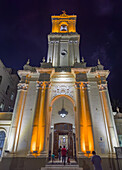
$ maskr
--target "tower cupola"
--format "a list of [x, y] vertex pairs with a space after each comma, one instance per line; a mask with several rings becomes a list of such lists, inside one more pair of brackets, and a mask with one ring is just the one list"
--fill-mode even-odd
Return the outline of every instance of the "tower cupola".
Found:
[[76, 31], [76, 20], [77, 16], [75, 15], [67, 15], [65, 11], [61, 11], [64, 13], [58, 16], [54, 16], [50, 17], [52, 18], [52, 33], [75, 33]]
[[79, 46], [80, 36], [76, 31], [76, 20], [77, 16], [75, 15], [67, 15], [65, 11], [62, 11], [64, 12], [60, 15], [56, 16], [52, 16], [52, 31], [48, 36], [48, 51], [47, 62], [51, 62], [53, 67], [61, 67], [74, 66], [75, 61], [80, 62], [79, 50]]

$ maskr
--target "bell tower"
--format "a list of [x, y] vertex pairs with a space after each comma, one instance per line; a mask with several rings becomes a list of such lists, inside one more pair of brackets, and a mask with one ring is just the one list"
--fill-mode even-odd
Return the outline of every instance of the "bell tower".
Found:
[[75, 62], [80, 62], [79, 51], [79, 46], [80, 36], [76, 31], [76, 20], [77, 16], [75, 15], [67, 15], [65, 11], [63, 11], [63, 13], [61, 15], [57, 16], [52, 16], [52, 31], [48, 36], [48, 51], [47, 62], [52, 62], [52, 66], [54, 67], [58, 67], [73, 66]]

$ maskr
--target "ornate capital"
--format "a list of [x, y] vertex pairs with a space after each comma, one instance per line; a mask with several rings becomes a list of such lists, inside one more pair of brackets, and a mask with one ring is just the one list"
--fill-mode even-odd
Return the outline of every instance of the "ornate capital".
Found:
[[20, 83], [17, 85], [19, 91], [20, 90], [27, 90], [28, 88], [28, 84], [24, 83]]
[[73, 87], [74, 89], [74, 87], [66, 85], [55, 85], [57, 86], [53, 86], [52, 91], [53, 96], [51, 97], [54, 98], [55, 96], [62, 95], [67, 95], [73, 98], [74, 96]]
[[88, 82], [76, 82], [75, 85], [76, 88], [89, 89], [89, 85]]
[[46, 88], [50, 88], [50, 82], [37, 81], [37, 86], [36, 84], [37, 89], [40, 88], [45, 89]]
[[107, 90], [107, 84], [102, 84], [100, 85], [99, 86], [99, 91]]

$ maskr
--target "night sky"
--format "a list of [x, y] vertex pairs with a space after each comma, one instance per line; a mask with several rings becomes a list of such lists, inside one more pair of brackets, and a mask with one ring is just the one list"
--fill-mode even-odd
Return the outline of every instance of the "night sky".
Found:
[[17, 0], [0, 0], [0, 58], [6, 67], [10, 67], [17, 70], [22, 69], [28, 58], [30, 58], [30, 65], [35, 66], [40, 66], [40, 62], [42, 61], [42, 58], [47, 56], [47, 49], [48, 47], [47, 36], [51, 31], [51, 15], [58, 15], [62, 13], [62, 10], [65, 10], [67, 14], [77, 14], [77, 31], [81, 36], [80, 49], [80, 53], [85, 59], [87, 66], [93, 66], [97, 65], [97, 59], [99, 58], [102, 64], [111, 72], [108, 78], [108, 84], [111, 98], [115, 100], [119, 100], [120, 103], [122, 103], [122, 42], [122, 0], [57, 0]]

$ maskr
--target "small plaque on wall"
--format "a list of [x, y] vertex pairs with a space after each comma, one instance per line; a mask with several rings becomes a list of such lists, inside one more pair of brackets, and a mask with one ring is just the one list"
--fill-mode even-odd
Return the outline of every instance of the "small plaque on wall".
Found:
[[104, 154], [105, 154], [105, 142], [99, 142], [99, 146], [101, 150], [101, 153]]

